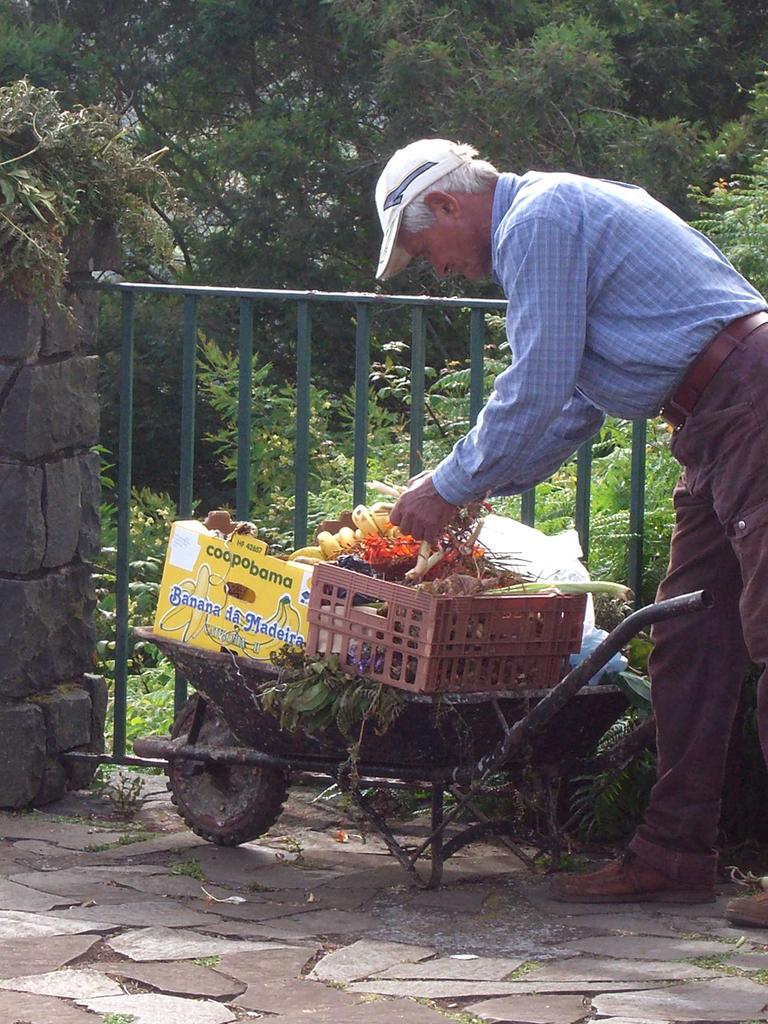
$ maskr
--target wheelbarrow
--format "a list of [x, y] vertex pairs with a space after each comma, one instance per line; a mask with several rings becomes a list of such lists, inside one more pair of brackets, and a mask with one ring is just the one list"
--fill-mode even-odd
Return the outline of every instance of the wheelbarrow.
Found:
[[[471, 842], [494, 835], [526, 860], [512, 820], [489, 818], [478, 804], [490, 780], [500, 776], [512, 781], [523, 772], [536, 769], [547, 782], [624, 765], [654, 737], [653, 720], [647, 721], [604, 756], [592, 756], [598, 740], [627, 708], [627, 698], [617, 686], [586, 685], [633, 636], [652, 623], [709, 608], [713, 600], [704, 590], [652, 604], [631, 614], [555, 686], [546, 690], [441, 695], [439, 699], [453, 704], [457, 714], [435, 716], [435, 696], [415, 693], [405, 695], [405, 707], [390, 730], [379, 737], [369, 732], [362, 742], [357, 763], [351, 769], [347, 740], [333, 727], [316, 734], [282, 732], [275, 718], [263, 709], [260, 696], [280, 681], [277, 667], [222, 652], [204, 650], [161, 637], [148, 628], [136, 628], [136, 635], [157, 645], [197, 692], [177, 716], [170, 737], [144, 737], [133, 743], [137, 757], [167, 760], [170, 795], [187, 825], [203, 839], [221, 845], [238, 845], [263, 835], [280, 816], [292, 777], [323, 777], [340, 784], [415, 883], [429, 889], [440, 885], [444, 861]], [[426, 789], [432, 798], [429, 834], [414, 847], [400, 841], [371, 799], [368, 789], [380, 786]], [[572, 819], [561, 827], [550, 813], [551, 829], [546, 841], [549, 854], [556, 857]], [[475, 820], [446, 838], [446, 830], [469, 810]], [[445, 809], [446, 792], [453, 797], [452, 807]]]

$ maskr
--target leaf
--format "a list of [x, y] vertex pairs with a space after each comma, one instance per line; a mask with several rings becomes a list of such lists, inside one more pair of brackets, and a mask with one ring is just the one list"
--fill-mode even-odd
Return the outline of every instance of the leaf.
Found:
[[617, 685], [627, 697], [631, 704], [639, 710], [648, 714], [652, 711], [651, 688], [650, 681], [646, 678], [629, 671], [609, 674], [606, 679]]
[[306, 713], [317, 710], [329, 701], [330, 695], [326, 687], [321, 681], [313, 685], [301, 693], [297, 699], [291, 701], [292, 706], [297, 712]]

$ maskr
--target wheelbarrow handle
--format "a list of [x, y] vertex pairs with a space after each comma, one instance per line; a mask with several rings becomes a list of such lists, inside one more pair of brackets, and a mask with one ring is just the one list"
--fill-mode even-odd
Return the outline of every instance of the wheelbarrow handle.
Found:
[[[714, 602], [711, 592], [700, 590], [648, 605], [632, 613], [609, 633], [607, 637], [566, 676], [560, 685], [576, 676], [585, 683], [611, 659], [626, 643], [646, 626], [694, 612], [711, 608]], [[579, 677], [577, 674], [581, 668], [585, 669]]]
[[646, 626], [675, 617], [710, 608], [713, 603], [713, 597], [708, 591], [702, 590], [671, 598], [639, 609], [625, 619], [521, 719], [512, 725], [502, 741], [502, 759], [527, 742], [536, 732], [540, 731], [569, 700], [584, 685], [634, 636]]

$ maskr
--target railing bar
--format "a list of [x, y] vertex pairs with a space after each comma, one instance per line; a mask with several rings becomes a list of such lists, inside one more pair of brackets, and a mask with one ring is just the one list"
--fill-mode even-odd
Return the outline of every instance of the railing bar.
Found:
[[411, 378], [410, 411], [410, 444], [409, 473], [411, 477], [420, 472], [423, 466], [424, 416], [426, 329], [425, 308], [417, 305], [412, 311]]
[[632, 426], [632, 444], [630, 490], [630, 506], [628, 564], [628, 583], [634, 594], [635, 608], [642, 607], [643, 564], [644, 554], [644, 508], [645, 500], [647, 420], [634, 420]]
[[195, 449], [195, 404], [197, 327], [198, 297], [185, 295], [183, 321], [182, 391], [180, 454], [179, 514], [182, 519], [191, 517], [193, 509], [194, 455]]
[[[182, 396], [180, 446], [179, 516], [183, 519], [191, 518], [193, 513], [195, 430], [196, 364], [198, 297], [186, 295], [184, 299], [183, 318], [182, 381]], [[179, 714], [186, 702], [188, 694], [187, 682], [177, 669], [174, 673], [174, 705], [175, 717]]]
[[484, 352], [485, 330], [484, 314], [482, 310], [473, 306], [470, 317], [470, 403], [469, 418], [470, 426], [474, 426], [484, 402]]
[[307, 301], [300, 301], [297, 308], [297, 365], [296, 398], [295, 489], [294, 542], [296, 548], [304, 547], [307, 540], [309, 465], [310, 390], [311, 374], [311, 307]]
[[250, 469], [252, 418], [253, 323], [254, 315], [252, 302], [242, 299], [239, 305], [239, 352], [238, 377], [237, 446], [236, 509], [237, 520], [246, 521], [250, 518]]
[[521, 494], [521, 520], [523, 524], [531, 527], [535, 526], [536, 496], [535, 488], [531, 488]]
[[113, 738], [113, 756], [122, 758], [126, 752], [126, 731], [129, 589], [131, 488], [132, 482], [133, 381], [134, 375], [134, 297], [132, 293], [124, 293], [122, 301], [121, 326], [120, 392], [118, 458], [118, 499], [116, 577], [116, 630]]
[[579, 537], [584, 560], [588, 559], [589, 553], [589, 529], [590, 523], [591, 489], [592, 439], [579, 446], [577, 457], [577, 473], [575, 511], [575, 526]]
[[252, 300], [265, 299], [280, 301], [303, 301], [315, 303], [331, 302], [405, 306], [423, 306], [426, 302], [436, 307], [451, 307], [466, 308], [470, 306], [480, 309], [495, 310], [506, 309], [507, 300], [454, 297], [442, 297], [365, 293], [233, 288], [210, 286], [174, 285], [134, 282], [82, 282], [77, 285], [78, 290], [124, 291], [248, 299]]
[[368, 442], [368, 409], [370, 358], [370, 307], [359, 303], [356, 307], [355, 374], [354, 454], [353, 487], [353, 503], [357, 505], [365, 502], [366, 490]]

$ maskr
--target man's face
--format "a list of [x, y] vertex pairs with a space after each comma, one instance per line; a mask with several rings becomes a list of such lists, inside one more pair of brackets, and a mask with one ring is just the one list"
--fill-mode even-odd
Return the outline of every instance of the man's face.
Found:
[[398, 243], [414, 258], [420, 257], [427, 260], [440, 278], [452, 275], [460, 275], [471, 280], [487, 278], [491, 272], [490, 226], [476, 207], [475, 196], [461, 196], [457, 202], [436, 204], [431, 208], [437, 219], [433, 225], [414, 233], [400, 232]]

